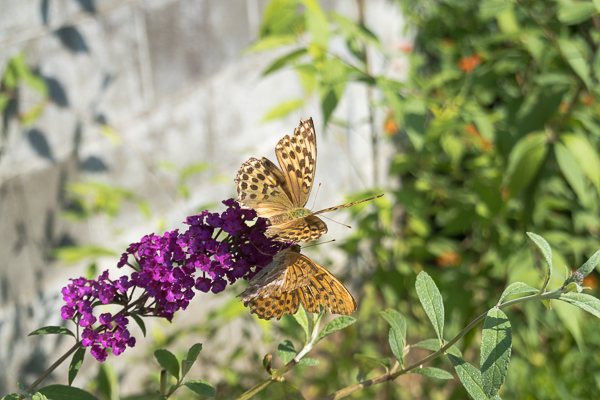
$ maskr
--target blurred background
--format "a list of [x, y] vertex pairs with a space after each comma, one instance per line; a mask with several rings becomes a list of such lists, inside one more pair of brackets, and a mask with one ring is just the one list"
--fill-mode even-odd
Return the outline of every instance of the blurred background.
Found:
[[[121, 251], [145, 234], [179, 228], [185, 217], [206, 208], [219, 212], [222, 200], [234, 196], [233, 179], [241, 163], [251, 156], [273, 157], [274, 144], [303, 118], [314, 118], [319, 146], [316, 209], [382, 190], [387, 195], [376, 202], [330, 216], [353, 227], [352, 231], [329, 221], [331, 243], [305, 250], [343, 280], [358, 300], [357, 324], [321, 342], [312, 355], [320, 364], [296, 368], [288, 377], [287, 393], [314, 398], [383, 371], [393, 356], [387, 346], [388, 328], [378, 311], [392, 307], [407, 316], [409, 344], [434, 336], [414, 292], [414, 276], [424, 269], [435, 279], [445, 300], [448, 338], [456, 334], [473, 318], [495, 304], [506, 284], [519, 280], [540, 287], [542, 262], [526, 239], [526, 230], [543, 235], [554, 248], [554, 287], [600, 247], [600, 85], [600, 6], [597, 1], [505, 1], [309, 0], [44, 0], [34, 1], [0, 0], [0, 350], [0, 394], [36, 379], [70, 344], [61, 337], [25, 337], [41, 325], [60, 325], [61, 288], [74, 276], [94, 277], [104, 269], [114, 269]], [[250, 316], [235, 296], [246, 287], [241, 283], [217, 295], [202, 294], [171, 323], [149, 323], [147, 338], [137, 331], [138, 346], [100, 365], [88, 358], [75, 383], [103, 399], [141, 398], [158, 388], [158, 367], [147, 361], [156, 347], [184, 353], [190, 343], [203, 342], [204, 349], [191, 375], [217, 386], [217, 398], [232, 398], [267, 377], [260, 364], [267, 351], [277, 355], [277, 344], [287, 339], [299, 345], [303, 334], [291, 317], [269, 323]], [[502, 397], [523, 399], [590, 399], [600, 396], [600, 338], [597, 321], [566, 304], [552, 304], [551, 310], [535, 303], [507, 310], [514, 329], [512, 361]], [[461, 399], [467, 396], [459, 383], [409, 375], [390, 383], [361, 391], [352, 398], [411, 399]], [[459, 344], [466, 359], [477, 364], [478, 329]], [[66, 382], [66, 364], [49, 377], [49, 382]], [[275, 384], [259, 398], [285, 398]], [[584, 282], [597, 295], [597, 271]], [[450, 364], [439, 361], [434, 366], [451, 370]], [[413, 349], [409, 360], [424, 355]]]

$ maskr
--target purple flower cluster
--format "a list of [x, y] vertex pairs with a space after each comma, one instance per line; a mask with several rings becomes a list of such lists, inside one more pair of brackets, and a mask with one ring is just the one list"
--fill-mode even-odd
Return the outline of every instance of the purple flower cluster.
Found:
[[[218, 293], [240, 278], [249, 279], [272, 260], [273, 256], [287, 245], [266, 236], [267, 220], [258, 218], [254, 210], [242, 209], [237, 202], [231, 199], [222, 202], [228, 207], [222, 214], [205, 211], [185, 219], [189, 229], [182, 233], [177, 230], [166, 232], [161, 236], [153, 234], [144, 236], [141, 241], [130, 245], [118, 262], [117, 267], [129, 266], [135, 270], [130, 276], [125, 275], [115, 280], [110, 279], [106, 270], [95, 281], [82, 278], [73, 279], [62, 291], [65, 304], [61, 310], [62, 319], [71, 319], [82, 328], [82, 346], [91, 348], [92, 355], [99, 361], [105, 361], [108, 348], [116, 355], [122, 353], [127, 346], [134, 347], [135, 341], [128, 329], [128, 315], [164, 317], [170, 321], [178, 310], [187, 308], [197, 291]], [[96, 307], [107, 304], [122, 305], [122, 310], [114, 314], [94, 312]], [[137, 288], [143, 290], [134, 297], [133, 293]]]

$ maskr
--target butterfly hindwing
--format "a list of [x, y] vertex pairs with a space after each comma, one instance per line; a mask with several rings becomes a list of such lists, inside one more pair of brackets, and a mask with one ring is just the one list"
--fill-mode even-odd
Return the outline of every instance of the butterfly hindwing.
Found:
[[356, 310], [356, 303], [353, 297], [340, 281], [324, 268], [299, 252], [297, 248], [293, 247], [282, 251], [274, 258], [273, 262], [252, 280], [249, 287], [241, 295], [244, 304], [249, 307], [251, 311], [263, 319], [280, 318], [285, 314], [295, 314], [300, 303], [308, 312], [315, 313], [320, 312], [321, 308], [326, 309], [333, 313], [349, 315]]
[[279, 240], [293, 242], [303, 242], [315, 240], [327, 232], [327, 226], [320, 218], [310, 215], [303, 218], [294, 219], [290, 221], [280, 224], [272, 225], [268, 227], [267, 232], [268, 236], [277, 236]]

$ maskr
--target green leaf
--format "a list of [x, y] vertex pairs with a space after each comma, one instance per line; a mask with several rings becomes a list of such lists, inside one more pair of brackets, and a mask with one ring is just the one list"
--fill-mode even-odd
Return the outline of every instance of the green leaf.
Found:
[[577, 307], [595, 316], [596, 317], [600, 318], [600, 300], [597, 298], [588, 294], [582, 293], [570, 292], [562, 294], [558, 299], [561, 300]]
[[278, 345], [278, 350], [277, 348], [278, 355], [284, 364], [286, 364], [290, 362], [296, 355], [296, 351], [291, 341], [289, 340], [284, 340], [283, 342]]
[[594, 253], [582, 266], [577, 269], [576, 274], [582, 277], [582, 278], [588, 275], [600, 262], [600, 250]]
[[442, 369], [433, 367], [421, 367], [423, 368], [418, 368], [411, 371], [410, 372], [419, 374], [427, 377], [445, 380], [449, 380], [454, 378], [452, 374]]
[[273, 120], [281, 118], [300, 108], [304, 104], [305, 100], [301, 98], [289, 100], [280, 103], [276, 106], [272, 108], [263, 116], [262, 121], [264, 122]]
[[559, 5], [558, 14], [557, 14], [559, 21], [567, 25], [572, 25], [580, 23], [594, 16], [598, 12], [593, 3], [585, 1], [572, 1], [565, 0], [558, 2]]
[[304, 16], [298, 13], [299, 0], [271, 0], [268, 3], [263, 14], [261, 25], [259, 31], [260, 38], [277, 37], [284, 35], [294, 35], [302, 33], [304, 29]]
[[530, 240], [532, 240], [540, 250], [546, 262], [545, 277], [544, 283], [542, 289], [545, 290], [549, 281], [551, 277], [553, 268], [552, 259], [552, 251], [550, 246], [546, 240], [541, 236], [531, 232], [526, 233]]
[[[38, 392], [34, 394], [31, 399], [34, 400], [48, 400], [48, 398], [44, 395]], [[16, 399], [20, 399], [21, 397], [17, 395], [17, 397], [8, 396], [4, 397], [2, 397], [2, 400], [7, 399], [12, 399], [12, 398]]]
[[510, 322], [504, 312], [495, 306], [488, 312], [483, 325], [480, 355], [480, 368], [483, 386], [485, 393], [490, 397], [496, 395], [505, 381], [509, 366], [512, 344], [512, 334]]
[[79, 347], [74, 354], [71, 360], [68, 371], [68, 384], [70, 387], [78, 373], [83, 363], [84, 357], [86, 352], [84, 347]]
[[444, 309], [443, 300], [440, 292], [432, 278], [424, 271], [421, 271], [417, 277], [415, 285], [418, 297], [426, 313], [429, 318], [440, 341], [443, 342], [444, 318]]
[[109, 364], [105, 363], [106, 364], [101, 364], [96, 377], [97, 386], [97, 390], [101, 395], [102, 399], [113, 400], [120, 400], [119, 391], [119, 384], [117, 376], [114, 369]]
[[[22, 396], [17, 393], [11, 393], [2, 397], [1, 400], [20, 400]], [[43, 398], [39, 400], [44, 400]]]
[[405, 318], [398, 311], [391, 309], [388, 309], [380, 312], [380, 314], [390, 325], [390, 330], [388, 336], [389, 345], [394, 355], [398, 361], [402, 362], [404, 355], [404, 348], [406, 344], [407, 324]]
[[165, 349], [159, 349], [154, 352], [154, 355], [160, 366], [168, 372], [177, 379], [179, 379], [179, 363], [175, 355], [169, 351]]
[[281, 69], [282, 68], [287, 66], [291, 66], [292, 62], [306, 54], [307, 54], [307, 50], [304, 48], [299, 48], [301, 49], [296, 49], [278, 58], [267, 67], [262, 73], [263, 76], [266, 76]]
[[571, 153], [562, 143], [556, 143], [554, 146], [554, 150], [558, 165], [563, 175], [579, 199], [580, 204], [585, 205], [589, 204], [590, 198], [586, 185], [585, 175], [578, 162], [576, 155]]
[[531, 294], [539, 292], [539, 290], [522, 282], [514, 282], [507, 287], [503, 292], [497, 304], [501, 304], [507, 297], [512, 296], [524, 294]]
[[296, 35], [273, 35], [264, 37], [258, 40], [249, 47], [245, 52], [258, 52], [270, 50], [284, 46], [291, 45], [296, 43]]
[[585, 44], [579, 41], [565, 38], [558, 38], [558, 45], [563, 56], [573, 70], [579, 77], [587, 87], [589, 91], [593, 88], [593, 84], [591, 80], [590, 69], [590, 61], [586, 59], [585, 51], [583, 47]]
[[43, 102], [33, 106], [29, 109], [23, 113], [19, 117], [21, 124], [25, 126], [29, 126], [35, 123], [39, 118], [42, 114], [45, 108], [45, 103]]
[[546, 137], [544, 133], [536, 133], [527, 135], [517, 142], [511, 151], [509, 158], [505, 176], [505, 184], [508, 189], [510, 197], [514, 197], [530, 184], [540, 168], [545, 158], [547, 150]]
[[575, 157], [584, 173], [593, 184], [600, 196], [600, 157], [595, 147], [585, 135], [577, 134], [565, 134], [561, 136], [561, 140], [570, 152]]
[[321, 340], [325, 337], [331, 334], [346, 328], [350, 326], [356, 322], [356, 319], [350, 316], [341, 316], [336, 318], [331, 321], [322, 329], [317, 338], [317, 342]]
[[98, 400], [93, 395], [81, 389], [74, 387], [63, 385], [57, 384], [55, 385], [50, 385], [40, 389], [37, 391], [44, 395], [50, 400]]
[[139, 327], [142, 332], [144, 337], [146, 337], [146, 327], [144, 322], [142, 318], [138, 315], [134, 313], [130, 314], [130, 315]]
[[294, 320], [298, 323], [303, 330], [305, 335], [305, 340], [307, 343], [310, 337], [309, 327], [309, 323], [308, 321], [309, 317], [304, 307], [299, 307], [299, 310], [293, 316]]
[[447, 355], [454, 367], [461, 382], [469, 395], [476, 400], [488, 400], [488, 396], [486, 394], [482, 384], [481, 374], [479, 370], [461, 358], [451, 355]]
[[313, 41], [322, 48], [326, 49], [328, 46], [330, 30], [329, 29], [329, 23], [326, 16], [317, 0], [301, 0], [306, 8], [306, 12], [305, 21], [307, 30], [311, 33]]
[[260, 397], [260, 399], [274, 399], [297, 400], [303, 400], [304, 398], [298, 388], [297, 388], [288, 381], [284, 381], [280, 382], [275, 382], [268, 386]]
[[317, 359], [312, 358], [308, 357], [303, 357], [298, 363], [298, 365], [303, 366], [315, 366], [319, 364], [319, 360]]
[[58, 326], [44, 326], [46, 327], [39, 328], [28, 334], [28, 336], [39, 335], [54, 334], [69, 335], [75, 337], [75, 335], [73, 332], [66, 328]]
[[197, 359], [202, 349], [202, 343], [196, 343], [189, 348], [186, 358], [182, 362], [181, 364], [182, 378], [185, 377]]
[[354, 354], [353, 358], [355, 360], [359, 370], [357, 379], [362, 380], [373, 370], [380, 367], [387, 370], [389, 368], [384, 361], [367, 355], [361, 354]]
[[216, 393], [215, 388], [208, 383], [204, 381], [200, 380], [192, 380], [184, 383], [186, 387], [195, 393], [201, 396], [208, 397], [214, 397]]

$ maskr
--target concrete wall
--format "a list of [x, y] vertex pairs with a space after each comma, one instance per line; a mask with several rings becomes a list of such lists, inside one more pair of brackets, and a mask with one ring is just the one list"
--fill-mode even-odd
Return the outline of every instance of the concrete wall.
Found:
[[[0, 135], [0, 394], [16, 388], [17, 381], [29, 383], [55, 359], [67, 343], [56, 337], [26, 338], [26, 334], [39, 326], [59, 324], [60, 290], [69, 277], [83, 274], [83, 265], [61, 266], [52, 255], [53, 248], [66, 244], [96, 244], [120, 251], [146, 233], [175, 228], [200, 205], [217, 202], [234, 194], [233, 178], [240, 164], [251, 155], [272, 157], [274, 144], [283, 133], [291, 132], [300, 117], [313, 116], [320, 131], [318, 180], [324, 184], [316, 204], [324, 207], [342, 199], [343, 194], [370, 187], [372, 181], [368, 133], [361, 121], [367, 111], [364, 89], [350, 86], [346, 101], [339, 107], [338, 116], [354, 123], [348, 130], [332, 127], [324, 135], [317, 102], [281, 121], [261, 123], [264, 113], [279, 102], [300, 96], [301, 91], [294, 75], [286, 71], [265, 79], [259, 74], [275, 55], [242, 53], [255, 38], [265, 0], [39, 0], [0, 0], [0, 72], [13, 55], [23, 52], [28, 65], [43, 75], [51, 90], [51, 100], [33, 126], [25, 126], [10, 118]], [[64, 217], [68, 202], [64, 191], [69, 182], [100, 181], [125, 187], [149, 202], [154, 215], [148, 220], [130, 204], [115, 218], [100, 216], [78, 223]], [[387, 1], [377, 0], [369, 3], [367, 16], [392, 47], [400, 37], [401, 17], [391, 12]], [[181, 167], [200, 161], [210, 163], [210, 169], [191, 180], [193, 191], [187, 201], [176, 194], [176, 175], [159, 167], [165, 160]], [[351, 17], [356, 13], [355, 3], [342, 0], [325, 4]], [[24, 87], [19, 94], [23, 107], [36, 103], [36, 93]], [[50, 380], [65, 382], [66, 364]], [[115, 257], [101, 259], [101, 269], [115, 265]], [[332, 236], [343, 234], [342, 228], [331, 226]], [[380, 68], [389, 68], [388, 61], [378, 60]]]

